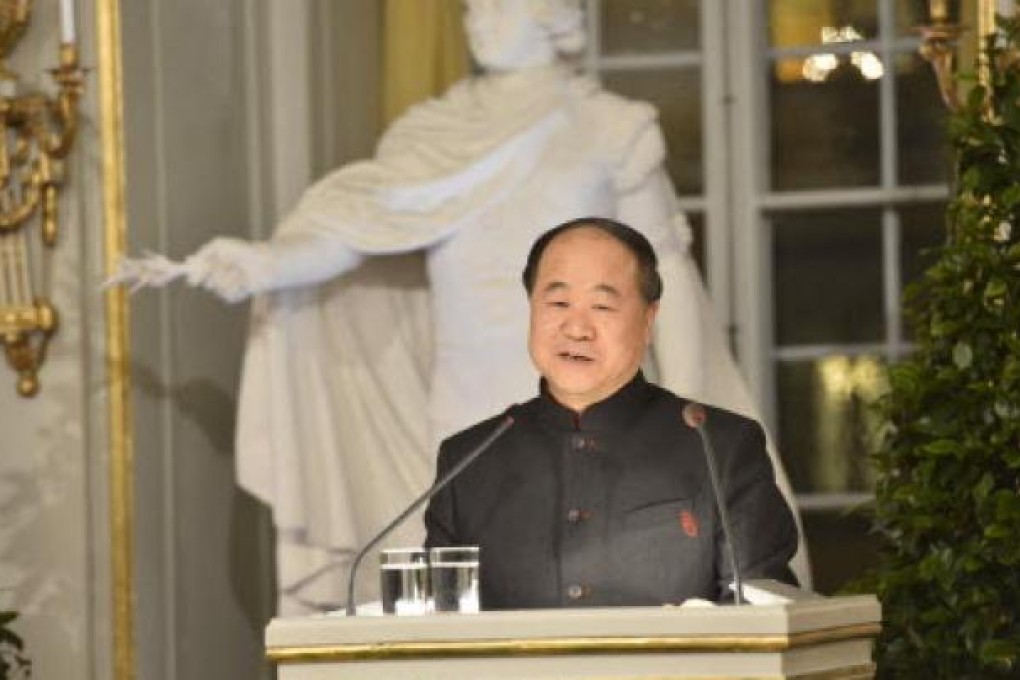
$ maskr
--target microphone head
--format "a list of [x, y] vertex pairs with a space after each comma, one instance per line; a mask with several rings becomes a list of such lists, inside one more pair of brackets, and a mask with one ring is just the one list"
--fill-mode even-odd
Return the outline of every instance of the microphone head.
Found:
[[682, 417], [685, 423], [690, 427], [694, 429], [699, 429], [703, 426], [707, 419], [707, 413], [703, 405], [693, 401], [689, 401], [684, 406], [682, 410]]

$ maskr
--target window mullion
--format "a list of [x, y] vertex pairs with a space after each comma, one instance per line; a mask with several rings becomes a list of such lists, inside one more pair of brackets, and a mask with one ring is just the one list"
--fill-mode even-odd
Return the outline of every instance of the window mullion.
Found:
[[[894, 0], [879, 0], [879, 39], [881, 47], [880, 54], [886, 65], [885, 74], [879, 81], [880, 124], [881, 136], [880, 154], [881, 162], [881, 183], [884, 190], [893, 192], [898, 184], [898, 137], [896, 103], [897, 86], [896, 79], [896, 55], [894, 43], [895, 25]], [[895, 208], [887, 207], [882, 212], [883, 303], [886, 331], [887, 358], [892, 360], [903, 340], [902, 321], [900, 308], [901, 288], [900, 264], [901, 227], [899, 213]]]
[[707, 284], [720, 323], [727, 329], [732, 328], [734, 317], [732, 293], [733, 227], [734, 216], [730, 210], [731, 198], [727, 193], [732, 170], [731, 155], [727, 140], [732, 98], [727, 77], [728, 58], [727, 51], [725, 5], [715, 0], [701, 0], [702, 83], [703, 155], [705, 167], [704, 199], [705, 203]]
[[770, 117], [763, 70], [768, 67], [761, 28], [764, 24], [762, 3], [755, 0], [728, 0], [726, 17], [731, 59], [728, 64], [730, 91], [729, 137], [731, 141], [728, 203], [731, 207], [733, 248], [732, 271], [733, 308], [738, 330], [736, 346], [740, 363], [754, 398], [760, 404], [765, 420], [774, 431], [777, 425], [774, 383], [772, 318], [773, 312], [771, 269], [771, 233], [760, 209], [761, 196], [768, 185]]

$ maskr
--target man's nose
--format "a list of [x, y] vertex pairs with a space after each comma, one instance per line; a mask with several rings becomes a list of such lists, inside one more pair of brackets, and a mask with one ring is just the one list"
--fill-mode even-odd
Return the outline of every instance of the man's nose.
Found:
[[567, 337], [573, 340], [589, 340], [593, 338], [594, 332], [594, 328], [588, 314], [582, 310], [573, 310], [564, 320], [562, 330]]

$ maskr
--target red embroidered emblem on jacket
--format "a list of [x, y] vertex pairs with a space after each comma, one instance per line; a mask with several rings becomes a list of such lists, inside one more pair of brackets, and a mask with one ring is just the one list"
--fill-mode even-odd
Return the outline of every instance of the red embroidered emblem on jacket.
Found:
[[684, 532], [688, 537], [695, 538], [698, 536], [699, 529], [697, 520], [691, 512], [687, 510], [683, 510], [679, 516], [679, 520], [680, 526]]

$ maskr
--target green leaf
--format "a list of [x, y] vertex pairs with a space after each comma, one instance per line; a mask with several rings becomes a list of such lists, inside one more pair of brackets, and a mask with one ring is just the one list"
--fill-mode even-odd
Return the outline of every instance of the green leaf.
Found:
[[1020, 185], [1015, 184], [1008, 187], [1002, 194], [1000, 204], [1005, 208], [1010, 208], [1014, 206], [1018, 203], [1020, 203]]
[[968, 94], [967, 101], [967, 107], [971, 109], [982, 107], [986, 96], [986, 87], [979, 85], [972, 88]]
[[1006, 523], [1013, 521], [1020, 521], [1020, 492], [1014, 490], [1000, 489], [994, 493], [995, 510], [995, 514], [998, 521]]
[[965, 571], [972, 573], [975, 572], [984, 566], [983, 561], [974, 555], [966, 555], [961, 562], [961, 565]]
[[1018, 413], [1018, 408], [1014, 405], [998, 399], [993, 406], [993, 410], [998, 417], [1004, 419], [1012, 419], [1017, 417], [1020, 413]]
[[1020, 644], [1017, 640], [997, 639], [985, 641], [981, 646], [980, 653], [980, 658], [984, 663], [996, 666], [1004, 670], [1015, 668], [1017, 664], [1017, 659], [1020, 654]]
[[973, 360], [973, 352], [969, 344], [960, 340], [953, 348], [953, 360], [956, 366], [962, 370], [969, 368]]
[[938, 439], [921, 447], [922, 452], [935, 456], [945, 456], [955, 454], [961, 452], [961, 446], [958, 441], [950, 439]]
[[1006, 282], [999, 278], [995, 278], [988, 282], [985, 291], [984, 296], [986, 300], [1005, 297], [1008, 292], [1008, 286]]
[[974, 488], [973, 495], [978, 500], [983, 500], [987, 498], [994, 486], [995, 482], [994, 478], [988, 471], [982, 475], [980, 480]]
[[1016, 263], [1020, 262], [1020, 243], [1015, 243], [1008, 248], [1006, 252], [1005, 257], [1006, 261], [1010, 263]]

